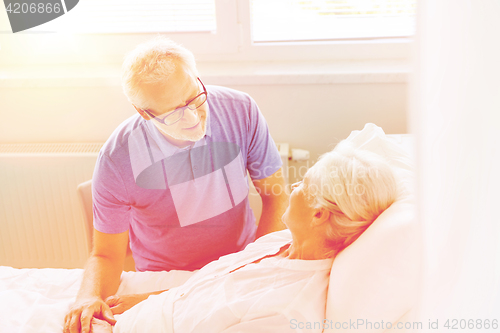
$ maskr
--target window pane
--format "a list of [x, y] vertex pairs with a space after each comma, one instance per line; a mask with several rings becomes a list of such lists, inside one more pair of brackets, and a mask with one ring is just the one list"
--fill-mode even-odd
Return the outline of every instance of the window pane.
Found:
[[416, 0], [251, 0], [252, 6], [252, 34], [254, 42], [295, 41], [325, 40], [367, 38], [392, 37], [410, 36], [414, 34], [415, 28], [415, 16]]
[[216, 28], [215, 9], [215, 0], [86, 0], [82, 0], [75, 7], [64, 15], [31, 30], [46, 31], [96, 33], [125, 33], [148, 32], [215, 32]]

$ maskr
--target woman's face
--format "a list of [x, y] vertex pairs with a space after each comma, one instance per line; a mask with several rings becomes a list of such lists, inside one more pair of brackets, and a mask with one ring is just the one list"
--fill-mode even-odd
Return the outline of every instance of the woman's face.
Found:
[[292, 191], [289, 200], [289, 205], [282, 217], [283, 222], [292, 232], [297, 231], [303, 231], [308, 229], [309, 223], [313, 218], [315, 209], [312, 208], [313, 199], [308, 194], [307, 186], [308, 184], [308, 178], [306, 174], [303, 180], [292, 185]]

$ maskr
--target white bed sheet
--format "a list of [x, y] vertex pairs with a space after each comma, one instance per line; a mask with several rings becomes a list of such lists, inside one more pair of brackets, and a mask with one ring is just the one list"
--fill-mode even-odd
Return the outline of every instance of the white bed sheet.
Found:
[[[74, 301], [81, 283], [83, 273], [83, 269], [17, 269], [10, 267], [0, 266], [0, 333], [53, 333], [62, 332], [64, 317], [70, 306]], [[122, 272], [122, 280], [117, 294], [141, 293], [172, 288], [180, 285], [188, 279], [194, 272], [180, 271], [172, 271], [168, 272]]]

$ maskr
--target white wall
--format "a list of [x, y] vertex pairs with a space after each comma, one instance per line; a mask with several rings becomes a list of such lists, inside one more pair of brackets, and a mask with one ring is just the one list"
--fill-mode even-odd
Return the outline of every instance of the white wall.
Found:
[[471, 1], [463, 0], [421, 0], [419, 4], [417, 39], [415, 51], [415, 75], [411, 83], [411, 130], [417, 135], [418, 185], [419, 212], [424, 242], [424, 257], [419, 321], [423, 322], [424, 332], [448, 331], [444, 324], [470, 332], [498, 331], [500, 307], [500, 222], [498, 210], [500, 199], [500, 62], [500, 2], [496, 0]]

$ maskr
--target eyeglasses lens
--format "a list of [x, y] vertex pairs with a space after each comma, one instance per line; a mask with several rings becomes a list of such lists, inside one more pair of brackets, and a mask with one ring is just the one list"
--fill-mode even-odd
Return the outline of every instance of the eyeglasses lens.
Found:
[[192, 110], [194, 110], [198, 108], [204, 103], [206, 99], [206, 95], [204, 93], [193, 100], [187, 107]]
[[184, 107], [176, 110], [164, 118], [164, 123], [167, 125], [171, 125], [173, 124], [182, 118], [183, 114]]

